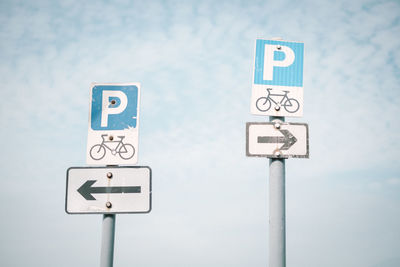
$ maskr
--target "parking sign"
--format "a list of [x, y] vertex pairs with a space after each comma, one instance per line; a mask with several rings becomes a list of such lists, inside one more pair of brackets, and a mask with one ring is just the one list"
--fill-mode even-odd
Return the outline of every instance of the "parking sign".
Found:
[[87, 164], [102, 165], [116, 165], [133, 164], [137, 163], [138, 143], [139, 111], [140, 87], [140, 83], [130, 83], [128, 84], [93, 84], [91, 89], [87, 149]]
[[255, 51], [254, 73], [252, 87], [251, 112], [256, 115], [281, 116], [287, 116], [298, 117], [302, 116], [303, 110], [303, 74], [304, 52], [304, 43], [273, 40], [267, 40], [257, 39]]

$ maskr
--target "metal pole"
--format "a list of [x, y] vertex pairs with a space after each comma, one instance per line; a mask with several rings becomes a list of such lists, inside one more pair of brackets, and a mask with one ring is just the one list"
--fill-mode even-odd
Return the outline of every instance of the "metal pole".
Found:
[[[269, 161], [270, 170], [269, 168], [269, 267], [286, 267], [286, 245], [285, 238], [286, 240], [285, 221], [285, 159], [278, 159], [274, 158]], [[284, 121], [284, 117], [270, 117], [270, 121], [277, 119]]]
[[114, 248], [115, 226], [116, 215], [114, 214], [103, 214], [102, 235], [101, 253], [100, 266], [103, 267], [112, 267], [113, 265]]

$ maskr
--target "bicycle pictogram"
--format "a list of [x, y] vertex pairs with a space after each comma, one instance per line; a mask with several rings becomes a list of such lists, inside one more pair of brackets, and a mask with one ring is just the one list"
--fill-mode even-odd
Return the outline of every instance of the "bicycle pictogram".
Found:
[[135, 153], [135, 149], [132, 145], [127, 143], [123, 143], [123, 138], [124, 140], [125, 136], [117, 136], [120, 140], [114, 140], [113, 136], [109, 136], [108, 140], [106, 140], [106, 138], [107, 134], [102, 134], [101, 137], [102, 137], [102, 141], [100, 144], [96, 144], [92, 146], [89, 153], [92, 159], [97, 160], [99, 160], [103, 158], [106, 154], [106, 149], [108, 149], [111, 153], [113, 155], [119, 154], [119, 156], [123, 159], [127, 160], [133, 157]]
[[[279, 111], [281, 106], [283, 106], [287, 112], [291, 113], [295, 113], [299, 108], [299, 103], [296, 99], [292, 98], [289, 98], [288, 95], [289, 91], [282, 90], [283, 94], [275, 94], [271, 93], [272, 88], [267, 88], [267, 96], [263, 96], [257, 99], [256, 104], [257, 109], [260, 111], [264, 112], [268, 111], [271, 107], [271, 103], [272, 101], [275, 105], [275, 111]], [[282, 97], [280, 101], [276, 101], [270, 96], [277, 97]]]

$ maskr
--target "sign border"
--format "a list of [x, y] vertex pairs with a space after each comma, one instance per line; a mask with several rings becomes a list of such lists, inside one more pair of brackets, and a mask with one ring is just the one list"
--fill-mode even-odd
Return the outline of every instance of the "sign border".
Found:
[[[251, 157], [263, 157], [279, 159], [298, 158], [309, 158], [309, 128], [307, 123], [293, 123], [285, 122], [278, 120], [279, 121], [275, 120], [276, 121], [268, 122], [246, 122], [246, 156]], [[306, 128], [306, 147], [307, 153], [304, 155], [292, 155], [292, 154], [277, 156], [273, 154], [250, 154], [249, 149], [249, 127], [252, 125], [273, 125], [277, 122], [278, 122], [283, 125], [298, 125], [305, 126]]]
[[[67, 169], [66, 176], [66, 183], [65, 204], [65, 212], [72, 215], [79, 214], [144, 214], [149, 213], [152, 209], [152, 171], [150, 167], [148, 166], [102, 166], [100, 167], [92, 166], [90, 167], [70, 167]], [[147, 211], [141, 212], [143, 211], [137, 212], [70, 212], [67, 210], [68, 196], [68, 183], [69, 179], [68, 174], [70, 169], [120, 169], [123, 168], [145, 168], [149, 169], [149, 183], [150, 181], [149, 188], [150, 189], [149, 196], [149, 210]]]

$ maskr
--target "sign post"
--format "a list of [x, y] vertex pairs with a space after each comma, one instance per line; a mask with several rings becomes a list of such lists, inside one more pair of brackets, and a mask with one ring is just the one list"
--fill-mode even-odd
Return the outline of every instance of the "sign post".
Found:
[[270, 116], [269, 123], [254, 122], [246, 124], [246, 155], [250, 157], [269, 157], [269, 267], [286, 267], [286, 228], [285, 205], [285, 159], [290, 157], [297, 158], [309, 158], [308, 125], [303, 123], [285, 123], [284, 116], [299, 117], [303, 116], [303, 77], [304, 43], [290, 42], [279, 40], [268, 40], [256, 39], [256, 46], [252, 88], [251, 107], [251, 113], [255, 115], [265, 115]]
[[102, 229], [102, 237], [100, 263], [100, 267], [113, 267], [116, 213], [148, 213], [151, 209], [151, 171], [150, 167], [132, 166], [117, 166], [121, 165], [132, 165], [138, 162], [138, 139], [139, 117], [140, 83], [108, 84], [95, 84], [91, 86], [86, 162], [90, 165], [103, 165], [107, 167], [72, 167], [67, 170], [67, 186], [65, 210], [69, 214], [103, 214]]
[[114, 246], [115, 234], [115, 225], [116, 215], [114, 214], [103, 214], [102, 235], [101, 251], [100, 266], [103, 267], [112, 267], [113, 265]]
[[[286, 231], [285, 188], [285, 159], [281, 158], [270, 158], [269, 161], [269, 267], [286, 267]], [[270, 117], [270, 121], [273, 121], [277, 117]], [[281, 116], [280, 120], [285, 121]]]

